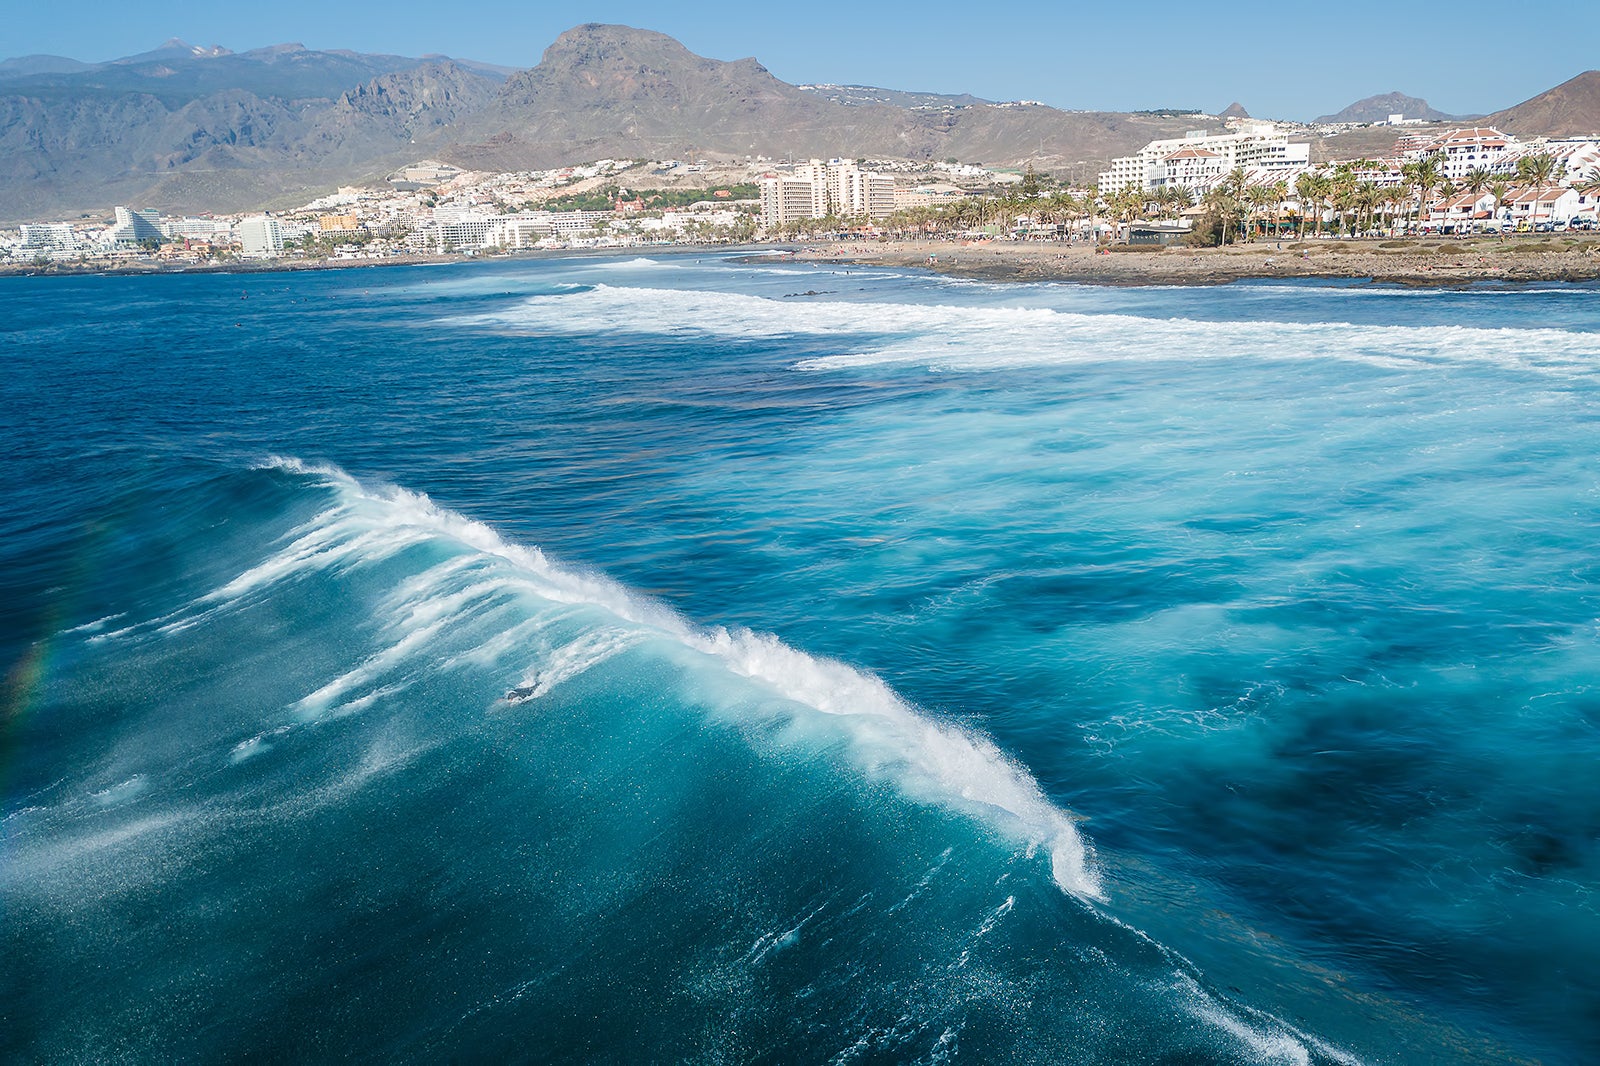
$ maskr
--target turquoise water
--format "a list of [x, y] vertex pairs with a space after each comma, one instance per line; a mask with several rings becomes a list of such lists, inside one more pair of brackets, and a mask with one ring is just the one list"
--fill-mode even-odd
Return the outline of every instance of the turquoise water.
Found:
[[20, 1060], [285, 1058], [881, 1062], [1586, 1062], [1600, 1034], [1600, 591], [1598, 587], [1600, 312], [1594, 287], [1410, 291], [1365, 285], [1249, 283], [1203, 289], [993, 285], [894, 271], [665, 256], [240, 276], [0, 279], [0, 423], [10, 451], [0, 471], [0, 654], [8, 674], [0, 747], [0, 1054]]

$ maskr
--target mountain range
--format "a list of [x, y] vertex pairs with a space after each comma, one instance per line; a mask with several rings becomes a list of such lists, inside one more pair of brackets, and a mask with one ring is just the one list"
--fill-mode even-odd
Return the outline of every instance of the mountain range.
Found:
[[[233, 211], [296, 204], [340, 184], [377, 180], [405, 163], [431, 157], [473, 170], [543, 168], [601, 158], [870, 156], [1037, 166], [1090, 176], [1105, 159], [1206, 124], [1207, 116], [1176, 111], [1132, 113], [1067, 111], [1032, 103], [997, 103], [970, 96], [831, 85], [794, 86], [777, 79], [753, 58], [726, 63], [694, 55], [666, 34], [591, 23], [562, 33], [533, 68], [520, 70], [442, 56], [410, 57], [313, 50], [291, 43], [239, 53], [172, 40], [147, 53], [99, 64], [39, 55], [0, 61], [0, 220], [102, 215], [117, 203], [176, 211]], [[1504, 113], [1510, 132], [1547, 119], [1600, 131], [1600, 75], [1592, 72]]]

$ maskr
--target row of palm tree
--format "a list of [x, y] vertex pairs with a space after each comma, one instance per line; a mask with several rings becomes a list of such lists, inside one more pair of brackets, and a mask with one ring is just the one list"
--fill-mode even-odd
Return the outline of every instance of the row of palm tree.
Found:
[[[1220, 220], [1222, 241], [1229, 243], [1281, 235], [1287, 226], [1302, 234], [1309, 223], [1320, 237], [1326, 224], [1339, 234], [1358, 233], [1419, 220], [1435, 192], [1447, 197], [1461, 189], [1493, 195], [1497, 207], [1511, 191], [1505, 179], [1480, 166], [1464, 175], [1459, 186], [1444, 177], [1442, 154], [1403, 164], [1401, 185], [1379, 184], [1368, 177], [1380, 165], [1367, 159], [1341, 164], [1328, 171], [1303, 173], [1291, 189], [1298, 205], [1285, 209], [1292, 192], [1286, 181], [1252, 183], [1243, 167], [1236, 168], [1213, 185], [1200, 202]], [[1065, 225], [1082, 222], [1090, 232], [1098, 233], [1102, 216], [1118, 222], [1175, 217], [1197, 203], [1192, 191], [1174, 185], [1151, 191], [1131, 187], [1107, 192], [1092, 186], [1078, 196], [1065, 189], [1043, 190], [1037, 180], [1026, 180], [1019, 186], [1009, 186], [992, 195], [969, 196], [945, 205], [902, 209], [880, 224], [880, 228], [901, 236], [940, 231], [1009, 230], [1018, 219], [1026, 218], [1033, 226], [1057, 232]], [[1553, 185], [1561, 167], [1554, 156], [1542, 152], [1518, 160], [1517, 183], [1540, 191]], [[839, 232], [860, 220], [830, 218], [799, 223], [795, 233]], [[1600, 196], [1599, 170], [1574, 188]]]

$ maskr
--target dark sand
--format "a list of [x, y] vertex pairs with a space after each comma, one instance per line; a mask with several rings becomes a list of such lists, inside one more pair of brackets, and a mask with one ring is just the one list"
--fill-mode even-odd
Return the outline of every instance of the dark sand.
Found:
[[1110, 285], [1217, 284], [1248, 278], [1349, 278], [1410, 285], [1455, 286], [1485, 282], [1591, 281], [1600, 278], [1600, 235], [1585, 234], [1452, 240], [1267, 241], [1221, 249], [1117, 247], [1099, 253], [1088, 245], [997, 240], [984, 242], [921, 241], [849, 242], [797, 248], [792, 258], [799, 261], [866, 263], [925, 268], [947, 274], [995, 280], [1059, 280]]

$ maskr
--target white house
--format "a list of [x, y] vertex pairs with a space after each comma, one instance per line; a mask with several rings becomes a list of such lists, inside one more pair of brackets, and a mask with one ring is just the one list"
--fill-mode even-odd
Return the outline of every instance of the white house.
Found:
[[1435, 201], [1429, 207], [1429, 222], [1439, 224], [1452, 225], [1458, 228], [1464, 225], [1494, 219], [1497, 203], [1493, 193], [1464, 191]]
[[1580, 204], [1580, 196], [1574, 189], [1556, 186], [1549, 186], [1537, 189], [1531, 186], [1522, 186], [1509, 191], [1502, 202], [1502, 208], [1509, 212], [1510, 218], [1519, 224], [1547, 221], [1564, 223], [1577, 214]]

